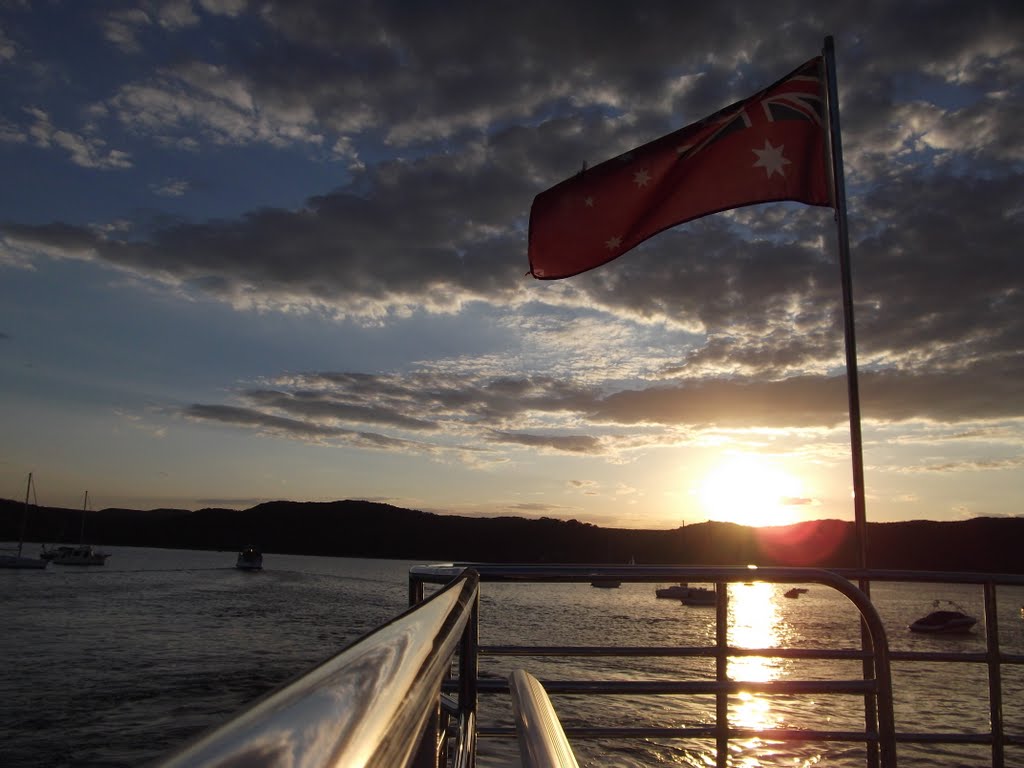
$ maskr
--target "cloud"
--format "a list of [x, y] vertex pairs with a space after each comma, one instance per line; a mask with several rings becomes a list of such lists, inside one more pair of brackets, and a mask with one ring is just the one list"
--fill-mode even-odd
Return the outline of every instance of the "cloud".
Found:
[[148, 14], [140, 8], [126, 8], [113, 11], [105, 15], [100, 21], [100, 25], [105, 38], [125, 53], [137, 53], [142, 49], [138, 39], [138, 33], [142, 28], [152, 24], [152, 20]]
[[48, 114], [44, 111], [37, 108], [26, 108], [25, 111], [35, 120], [28, 129], [28, 136], [37, 147], [45, 148], [56, 147], [65, 150], [73, 163], [85, 168], [106, 169], [124, 169], [132, 167], [131, 156], [126, 152], [119, 150], [107, 150], [105, 141], [97, 137], [78, 134], [69, 131], [58, 129], [53, 125]]
[[195, 13], [192, 7], [192, 0], [166, 0], [158, 6], [157, 16], [160, 26], [170, 30], [176, 30], [194, 26], [199, 23], [199, 18]]
[[494, 432], [491, 437], [492, 441], [498, 443], [524, 446], [534, 448], [546, 448], [561, 452], [585, 454], [596, 454], [604, 452], [598, 439], [588, 435], [547, 435], [523, 433]]
[[17, 54], [17, 46], [0, 28], [0, 62], [13, 60]]
[[918, 472], [947, 474], [951, 472], [1002, 471], [1018, 470], [1024, 467], [1024, 456], [1001, 459], [978, 459], [939, 463], [905, 468], [903, 472]]
[[[734, 437], [757, 430], [774, 430], [773, 441], [813, 429], [821, 435], [847, 428], [846, 382], [843, 377], [807, 377], [778, 381], [706, 382], [603, 393], [604, 383], [571, 386], [556, 378], [541, 376], [490, 376], [473, 373], [473, 362], [464, 360], [460, 372], [449, 374], [427, 368], [402, 374], [312, 373], [279, 377], [270, 388], [240, 389], [231, 405], [195, 404], [184, 411], [188, 418], [251, 428], [302, 440], [358, 442], [385, 450], [446, 453], [476, 463], [480, 452], [493, 452], [497, 446], [527, 448], [568, 455], [601, 455], [613, 461], [665, 446], [695, 445], [731, 429]], [[985, 419], [1014, 410], [1017, 421], [1024, 420], [1024, 399], [1008, 379], [1001, 392], [971, 395], [984, 377], [937, 377], [928, 385], [912, 375], [867, 373], [863, 378], [863, 413], [868, 424], [881, 431], [889, 424], [983, 423]], [[592, 481], [574, 480], [569, 485], [588, 494], [597, 488]], [[792, 498], [790, 504], [813, 503], [808, 499]], [[906, 471], [926, 471], [917, 466]]]
[[190, 190], [191, 185], [190, 182], [180, 179], [165, 179], [164, 181], [156, 184], [151, 184], [150, 187], [154, 194], [165, 197], [180, 197]]
[[[322, 373], [236, 393], [238, 406], [197, 405], [190, 417], [313, 439], [354, 439], [401, 448], [429, 434], [432, 445], [519, 446], [577, 454], [618, 452], [678, 439], [680, 432], [751, 426], [797, 429], [838, 428], [847, 419], [841, 298], [832, 212], [784, 204], [731, 211], [666, 232], [602, 269], [555, 285], [524, 279], [528, 213], [534, 195], [579, 169], [700, 118], [770, 82], [794, 67], [794, 52], [817, 53], [823, 28], [843, 30], [839, 72], [848, 186], [857, 338], [865, 418], [876, 424], [917, 421], [959, 424], [1021, 417], [1024, 262], [1018, 252], [1024, 213], [1024, 124], [1019, 85], [1024, 69], [1024, 28], [1015, 4], [998, 2], [980, 11], [938, 5], [923, 19], [914, 8], [890, 4], [864, 9], [833, 5], [806, 16], [800, 4], [643, 8], [577, 2], [423, 9], [408, 3], [372, 3], [353, 8], [313, 2], [205, 2], [159, 3], [103, 15], [103, 34], [123, 51], [141, 51], [140, 34], [199, 42], [210, 20], [248, 33], [201, 45], [110, 86], [92, 102], [90, 130], [59, 129], [43, 107], [30, 107], [28, 125], [0, 124], [0, 140], [59, 149], [82, 168], [129, 168], [135, 161], [94, 126], [123, 129], [151, 147], [223, 152], [237, 146], [307, 151], [348, 165], [338, 187], [293, 209], [266, 207], [229, 219], [186, 221], [126, 234], [62, 222], [1, 224], [3, 259], [85, 258], [188, 296], [213, 297], [243, 311], [317, 313], [365, 325], [399, 324], [426, 314], [455, 315], [483, 305], [503, 325], [529, 334], [529, 355], [555, 377], [515, 376], [498, 361], [457, 382], [437, 369], [409, 377], [420, 389], [386, 375], [368, 379], [379, 391], [366, 394], [356, 374]], [[157, 195], [182, 195], [187, 182], [165, 177], [151, 188]], [[470, 28], [501, 29], [501, 35], [463, 34]], [[788, 19], [780, 46], [778, 18]], [[466, 26], [450, 23], [457, 10]]]

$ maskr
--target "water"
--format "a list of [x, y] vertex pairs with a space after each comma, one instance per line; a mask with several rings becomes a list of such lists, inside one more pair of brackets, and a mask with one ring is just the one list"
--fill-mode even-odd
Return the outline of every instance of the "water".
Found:
[[[12, 768], [40, 766], [122, 767], [146, 763], [330, 655], [406, 608], [408, 562], [266, 554], [264, 572], [248, 573], [233, 569], [235, 553], [110, 547], [113, 554], [103, 568], [51, 566], [44, 572], [0, 571], [0, 659], [0, 765]], [[654, 598], [654, 584], [625, 584], [618, 590], [596, 590], [584, 584], [532, 585], [484, 584], [481, 605], [481, 642], [486, 643], [601, 645], [712, 645], [715, 611]], [[735, 646], [857, 647], [857, 618], [844, 599], [816, 586], [796, 601], [782, 598], [783, 587], [759, 584], [732, 586], [730, 640]], [[983, 664], [894, 664], [897, 725], [902, 730], [974, 732], [988, 729], [987, 674]], [[873, 587], [873, 598], [887, 624], [892, 650], [984, 650], [983, 631], [959, 638], [921, 636], [906, 632], [907, 623], [927, 611], [933, 597], [954, 599], [975, 615], [982, 615], [981, 589], [968, 586], [936, 587], [882, 583]], [[692, 726], [714, 721], [712, 697], [612, 697], [597, 708], [579, 697], [557, 696], [552, 699], [565, 724]], [[710, 659], [508, 659], [489, 661], [482, 674], [504, 676], [512, 667], [525, 666], [541, 679], [713, 679]], [[730, 720], [746, 728], [795, 727], [862, 730], [857, 700], [833, 695], [807, 698], [740, 696], [730, 709]], [[713, 745], [662, 741], [623, 743], [573, 742], [582, 766], [713, 765]], [[863, 766], [865, 750], [859, 745], [768, 745], [752, 740], [734, 745], [732, 766]], [[730, 673], [739, 680], [857, 678], [860, 662], [800, 662], [751, 658], [733, 662]], [[988, 748], [899, 745], [900, 766], [990, 765]], [[1024, 653], [1023, 593], [1001, 590], [1000, 641], [1007, 652]], [[1024, 673], [1004, 667], [1005, 715], [1008, 733], [1024, 734], [1024, 716], [1010, 703], [1024, 701]], [[481, 767], [514, 764], [515, 742], [481, 740]], [[510, 725], [507, 697], [482, 702], [481, 720]], [[1007, 765], [1024, 765], [1024, 752], [1007, 750]]]

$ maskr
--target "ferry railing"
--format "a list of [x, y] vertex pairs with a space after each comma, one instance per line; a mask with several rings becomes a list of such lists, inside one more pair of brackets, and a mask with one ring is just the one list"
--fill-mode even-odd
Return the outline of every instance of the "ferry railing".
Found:
[[[409, 610], [318, 666], [249, 706], [227, 723], [200, 735], [156, 764], [169, 767], [286, 766], [297, 768], [328, 766], [412, 766], [416, 768], [474, 768], [478, 736], [523, 736], [521, 729], [478, 724], [478, 705], [481, 695], [510, 694], [517, 683], [480, 675], [482, 657], [654, 656], [714, 658], [714, 679], [607, 681], [519, 679], [520, 688], [538, 687], [530, 696], [558, 724], [546, 694], [699, 694], [715, 696], [714, 722], [696, 727], [554, 727], [537, 753], [562, 754], [571, 765], [571, 748], [566, 738], [637, 738], [714, 739], [717, 766], [727, 766], [731, 740], [754, 738], [771, 741], [862, 742], [867, 746], [867, 764], [896, 767], [896, 743], [990, 745], [993, 768], [1005, 767], [1005, 746], [1024, 746], [1024, 737], [1006, 734], [1003, 719], [1002, 666], [1024, 664], [1024, 656], [1003, 652], [999, 641], [997, 586], [1024, 586], [1024, 577], [1003, 575], [771, 568], [640, 566], [544, 566], [459, 564], [442, 566], [416, 566], [409, 571]], [[589, 582], [599, 578], [628, 582], [687, 582], [716, 584], [715, 646], [706, 647], [517, 646], [480, 643], [480, 582]], [[860, 649], [742, 648], [728, 645], [729, 584], [741, 581], [826, 585], [843, 595], [859, 610], [866, 644]], [[891, 651], [877, 609], [853, 582], [925, 582], [981, 585], [984, 591], [985, 651], [971, 653]], [[987, 733], [922, 733], [897, 731], [893, 712], [891, 662], [961, 662], [985, 664], [988, 670], [990, 728]], [[864, 698], [864, 730], [758, 729], [733, 727], [729, 720], [729, 697], [745, 692], [770, 695], [837, 694]], [[729, 678], [728, 659], [742, 657], [865, 660], [866, 679], [744, 681]], [[425, 593], [427, 583], [440, 586], [429, 598]]]
[[[1005, 746], [1024, 746], [1024, 736], [1006, 734], [1004, 718], [1002, 672], [1004, 666], [1024, 666], [1024, 654], [1007, 653], [1001, 649], [997, 587], [1024, 587], [1024, 575], [969, 572], [934, 572], [918, 571], [837, 569], [836, 572], [850, 579], [864, 580], [870, 582], [955, 584], [981, 586], [983, 594], [982, 624], [984, 629], [985, 652], [955, 651], [890, 651], [890, 660], [897, 662], [932, 662], [986, 665], [988, 687], [989, 731], [980, 733], [944, 732], [897, 732], [897, 742], [912, 744], [940, 744], [987, 745], [991, 747], [991, 768], [1004, 768], [1007, 764]], [[1021, 610], [1024, 619], [1024, 606]]]
[[[1024, 664], [1024, 655], [1004, 653], [1000, 648], [996, 586], [1024, 586], [1024, 576], [993, 574], [839, 569], [641, 566], [541, 566], [474, 563], [415, 567], [409, 571], [411, 601], [423, 599], [425, 583], [442, 584], [468, 566], [479, 572], [482, 582], [588, 583], [598, 579], [626, 582], [714, 583], [721, 599], [717, 601], [715, 646], [709, 647], [645, 647], [470, 645], [463, 650], [473, 660], [468, 668], [476, 670], [482, 657], [639, 657], [650, 656], [709, 657], [715, 660], [715, 680], [605, 681], [548, 680], [541, 684], [551, 694], [607, 695], [710, 694], [716, 697], [715, 722], [705, 727], [680, 728], [624, 727], [567, 727], [564, 732], [573, 739], [608, 738], [714, 738], [718, 765], [727, 765], [729, 740], [753, 738], [782, 741], [861, 742], [867, 745], [866, 765], [896, 766], [896, 744], [989, 745], [992, 768], [1005, 768], [1005, 746], [1024, 744], [1023, 738], [1006, 734], [1003, 717], [1002, 666]], [[866, 640], [861, 649], [739, 648], [728, 645], [728, 583], [750, 581], [792, 584], [822, 584], [845, 595], [861, 614]], [[984, 625], [986, 648], [985, 652], [890, 651], [883, 623], [870, 599], [855, 583], [903, 582], [980, 585], [984, 591]], [[894, 714], [891, 662], [963, 662], [987, 665], [990, 730], [978, 733], [897, 731]], [[865, 729], [849, 731], [797, 729], [743, 729], [729, 725], [728, 698], [741, 692], [767, 694], [846, 694], [864, 697]], [[756, 682], [729, 679], [728, 658], [746, 656], [769, 658], [862, 660], [866, 679]], [[509, 684], [491, 675], [473, 682], [478, 695], [508, 694]], [[489, 725], [477, 727], [480, 736], [515, 737], [515, 728]], [[477, 701], [462, 694], [462, 708], [477, 711]]]
[[[450, 676], [453, 658], [460, 657], [460, 662], [471, 658], [479, 584], [476, 572], [464, 569], [442, 590], [366, 636], [322, 664], [250, 705], [226, 724], [205, 732], [156, 764], [168, 768], [192, 768], [276, 766], [294, 768], [377, 766], [389, 768], [446, 764], [448, 739], [442, 737], [448, 717], [458, 724], [462, 733], [454, 766], [471, 766], [475, 745], [475, 713], [441, 696], [442, 682]], [[475, 671], [462, 666], [459, 671], [462, 701], [475, 700]]]

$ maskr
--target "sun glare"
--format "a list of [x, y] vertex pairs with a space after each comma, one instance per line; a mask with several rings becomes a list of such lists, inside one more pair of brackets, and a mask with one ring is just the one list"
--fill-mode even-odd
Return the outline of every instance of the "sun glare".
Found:
[[769, 461], [750, 454], [743, 454], [731, 457], [715, 468], [705, 477], [699, 488], [700, 501], [709, 519], [751, 526], [784, 525], [795, 522], [799, 519], [795, 501], [804, 495], [800, 479], [772, 465]]

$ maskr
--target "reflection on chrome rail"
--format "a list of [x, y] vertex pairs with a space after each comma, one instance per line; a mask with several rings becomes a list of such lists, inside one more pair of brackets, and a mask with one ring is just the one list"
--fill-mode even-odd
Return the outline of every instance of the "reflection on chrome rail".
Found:
[[[166, 766], [395, 766], [471, 768], [476, 763], [477, 737], [518, 737], [524, 766], [575, 766], [570, 742], [577, 739], [698, 739], [713, 742], [717, 766], [728, 765], [730, 742], [745, 740], [858, 743], [864, 745], [867, 765], [888, 768], [897, 764], [896, 743], [989, 745], [993, 768], [1005, 766], [1005, 746], [1024, 744], [1024, 739], [1003, 733], [1002, 666], [1024, 664], [1024, 657], [1001, 652], [996, 614], [996, 585], [1024, 586], [1024, 576], [777, 568], [565, 565], [559, 566], [469, 564], [416, 566], [409, 571], [409, 610], [315, 669], [255, 703], [225, 725], [199, 737], [160, 763]], [[479, 644], [480, 583], [588, 583], [596, 576], [623, 582], [685, 582], [714, 584], [719, 596], [714, 606], [714, 644], [706, 647], [536, 646]], [[974, 584], [984, 587], [986, 653], [890, 652], [880, 615], [859, 584], [901, 581]], [[990, 732], [977, 734], [897, 732], [894, 720], [890, 661], [974, 662], [988, 666]], [[774, 627], [770, 602], [758, 596], [763, 584], [818, 584], [842, 594], [858, 610], [863, 629], [861, 650], [787, 648], [779, 637], [764, 638], [751, 617], [749, 627], [736, 616], [757, 617], [757, 610], [768, 611], [756, 625]], [[700, 727], [573, 727], [563, 729], [547, 693], [594, 696], [622, 694], [714, 696], [715, 721]], [[714, 680], [539, 680], [526, 670], [514, 670], [508, 679], [479, 674], [482, 658], [543, 657], [705, 657], [714, 664]], [[863, 730], [773, 729], [758, 708], [763, 694], [797, 696], [842, 695], [863, 710]], [[854, 679], [775, 680], [764, 660], [774, 658], [860, 660], [864, 673]], [[479, 726], [477, 712], [480, 697], [511, 694], [516, 727]], [[748, 584], [734, 599], [751, 603], [729, 622], [730, 584]], [[426, 598], [425, 584], [442, 587]]]

